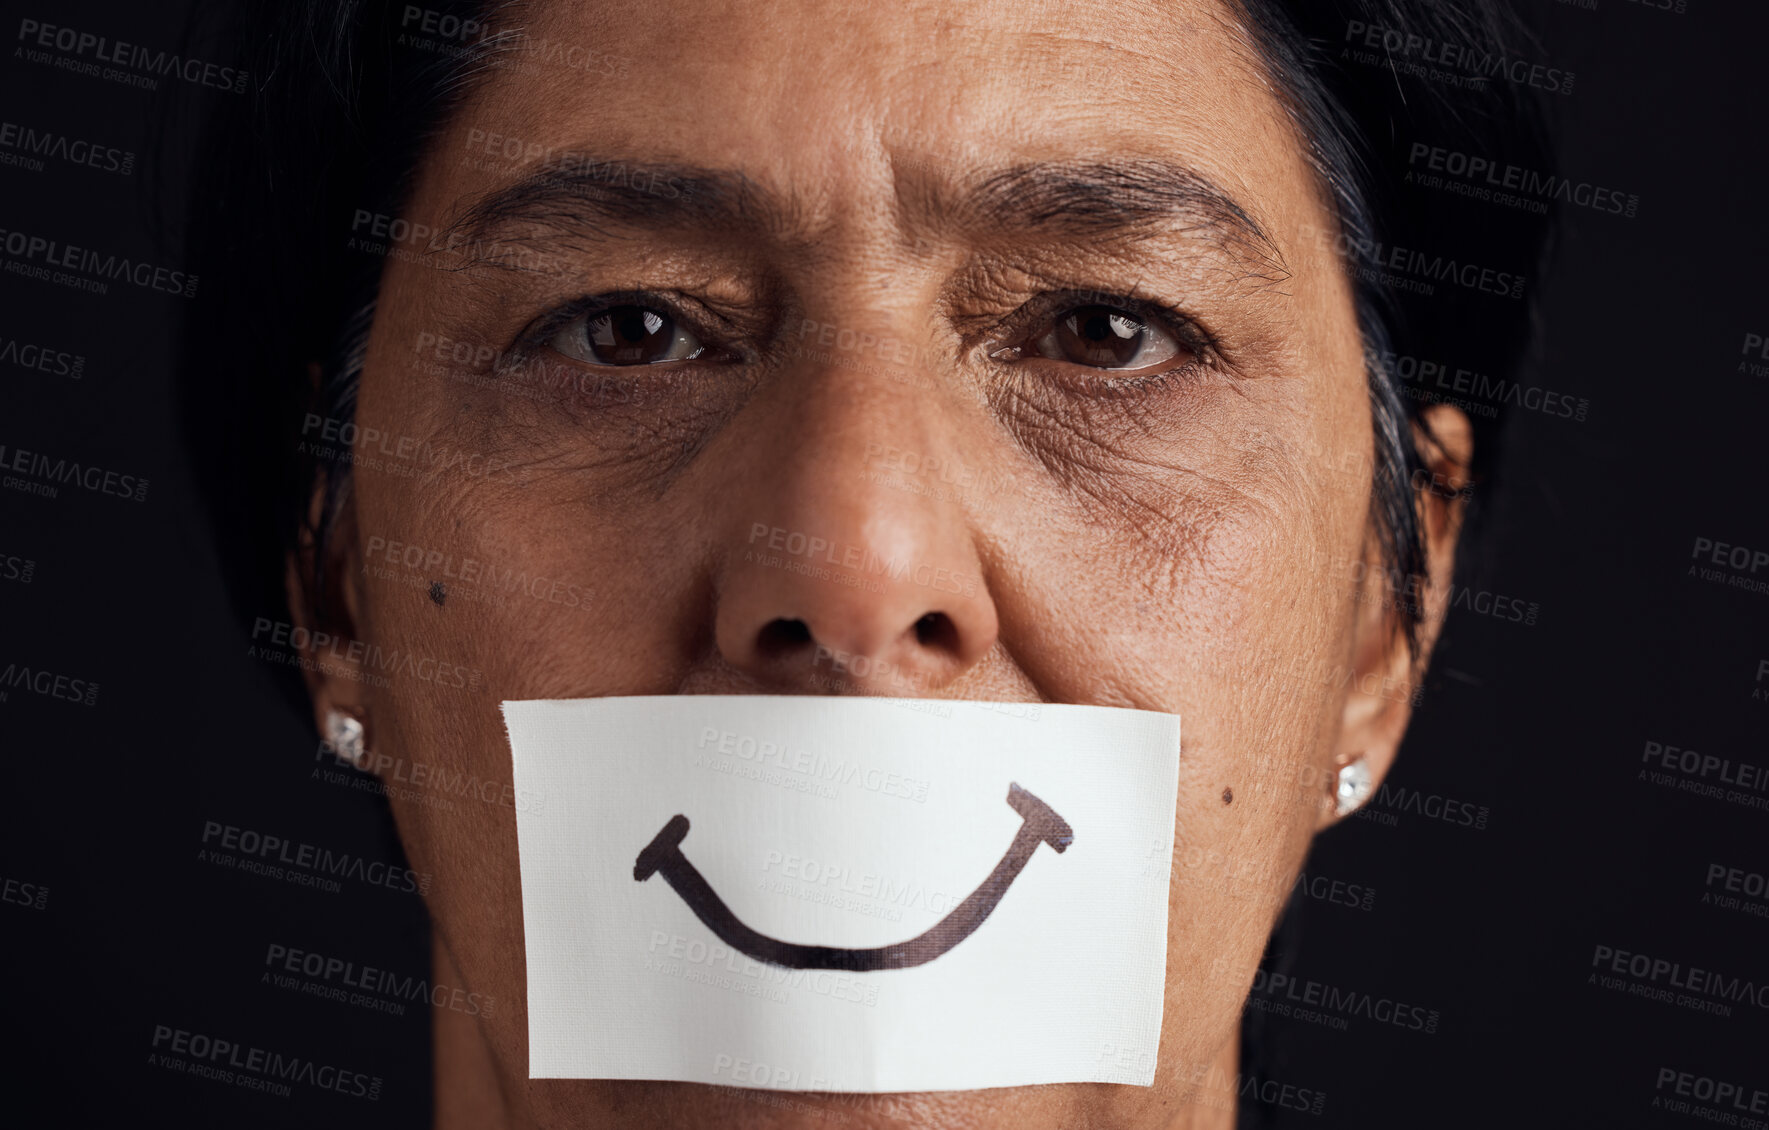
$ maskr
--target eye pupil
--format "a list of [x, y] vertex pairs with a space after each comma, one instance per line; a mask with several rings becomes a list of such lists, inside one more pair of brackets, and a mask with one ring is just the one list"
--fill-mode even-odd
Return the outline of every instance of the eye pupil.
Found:
[[1129, 364], [1143, 349], [1147, 332], [1142, 322], [1121, 310], [1103, 306], [1089, 306], [1074, 310], [1058, 322], [1056, 329], [1056, 345], [1063, 360], [1095, 367], [1120, 367]]
[[676, 334], [674, 322], [668, 315], [646, 306], [625, 305], [613, 308], [588, 320], [586, 337], [595, 360], [603, 364], [624, 365], [649, 364], [668, 359]]

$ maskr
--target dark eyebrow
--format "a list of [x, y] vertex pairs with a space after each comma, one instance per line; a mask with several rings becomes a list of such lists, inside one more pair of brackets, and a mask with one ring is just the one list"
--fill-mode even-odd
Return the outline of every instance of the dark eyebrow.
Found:
[[[1241, 205], [1201, 173], [1182, 165], [1147, 159], [1118, 162], [1036, 163], [998, 170], [966, 183], [934, 182], [924, 175], [898, 179], [898, 195], [907, 219], [973, 230], [1103, 239], [1130, 239], [1174, 228], [1202, 235], [1212, 243], [1260, 262], [1268, 270], [1287, 274], [1278, 247]], [[718, 230], [793, 231], [793, 207], [740, 172], [682, 164], [604, 159], [578, 155], [571, 163], [536, 170], [475, 200], [447, 230], [451, 246], [470, 250], [503, 238], [520, 244], [533, 242], [533, 229], [597, 236], [607, 227], [695, 226]]]
[[1277, 267], [1284, 262], [1276, 244], [1238, 202], [1202, 173], [1182, 165], [1159, 160], [1143, 159], [1117, 162], [1045, 163], [1016, 166], [990, 175], [965, 193], [958, 210], [960, 218], [980, 226], [1011, 230], [1021, 228], [1081, 236], [1134, 236], [1169, 228], [1178, 221], [1189, 231], [1200, 231], [1219, 244], [1249, 252]]
[[761, 189], [739, 173], [666, 163], [605, 160], [580, 155], [568, 163], [541, 168], [477, 199], [446, 229], [459, 242], [476, 245], [496, 240], [500, 233], [530, 227], [580, 231], [611, 225], [644, 227], [686, 223], [710, 226], [732, 226], [776, 210]]

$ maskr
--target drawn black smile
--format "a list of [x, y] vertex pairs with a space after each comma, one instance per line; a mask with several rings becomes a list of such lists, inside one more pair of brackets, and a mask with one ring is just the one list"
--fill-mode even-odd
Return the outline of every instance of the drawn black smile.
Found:
[[633, 877], [642, 883], [658, 872], [711, 931], [723, 942], [759, 961], [789, 968], [826, 969], [862, 972], [915, 967], [936, 959], [970, 935], [991, 913], [1042, 841], [1061, 854], [1074, 841], [1071, 827], [1043, 801], [1012, 782], [1006, 799], [1024, 821], [1000, 862], [974, 892], [933, 927], [911, 939], [884, 947], [854, 949], [783, 942], [743, 925], [679, 849], [691, 826], [686, 815], [676, 814], [637, 856]]

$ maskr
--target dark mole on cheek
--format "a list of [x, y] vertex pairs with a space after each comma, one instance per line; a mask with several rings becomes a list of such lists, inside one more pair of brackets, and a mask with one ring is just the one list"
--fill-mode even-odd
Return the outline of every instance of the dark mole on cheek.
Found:
[[1225, 787], [1221, 796], [1222, 802], [1226, 805], [1232, 803], [1233, 796], [1232, 792], [1232, 788]]
[[429, 589], [429, 594], [430, 598], [436, 605], [440, 606], [444, 605], [447, 593], [446, 588], [442, 582], [438, 581], [432, 583]]

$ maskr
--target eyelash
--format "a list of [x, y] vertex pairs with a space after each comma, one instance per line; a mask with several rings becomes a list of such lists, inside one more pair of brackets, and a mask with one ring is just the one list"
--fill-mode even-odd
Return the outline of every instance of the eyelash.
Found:
[[706, 319], [685, 311], [686, 296], [643, 290], [627, 290], [582, 297], [568, 302], [544, 314], [521, 332], [514, 354], [525, 357], [545, 347], [563, 329], [579, 317], [592, 318], [615, 308], [631, 305], [653, 307], [665, 313], [699, 337], [708, 351], [731, 353], [738, 352], [718, 340], [730, 330], [708, 328]]
[[[1047, 292], [1022, 305], [971, 346], [998, 363], [1018, 368], [1027, 364], [1056, 371], [1065, 384], [1090, 393], [1133, 391], [1196, 378], [1219, 357], [1216, 339], [1194, 319], [1163, 303], [1095, 290]], [[1167, 332], [1194, 356], [1190, 362], [1153, 375], [1094, 368], [1092, 376], [1078, 376], [1070, 370], [1087, 367], [1035, 355], [1006, 361], [992, 357], [995, 352], [1032, 339], [1027, 335], [1065, 311], [1086, 306], [1117, 308]], [[556, 335], [577, 318], [590, 318], [623, 306], [645, 306], [660, 310], [695, 335], [709, 354], [724, 354], [726, 363], [739, 363], [755, 359], [722, 340], [736, 328], [710, 329], [707, 320], [683, 308], [691, 301], [684, 295], [634, 289], [581, 297], [551, 310], [523, 330], [509, 356], [519, 365], [550, 346]], [[662, 368], [675, 370], [691, 362], [687, 360], [648, 366], [597, 366], [605, 370]], [[697, 357], [693, 363], [706, 364], [706, 359]]]

